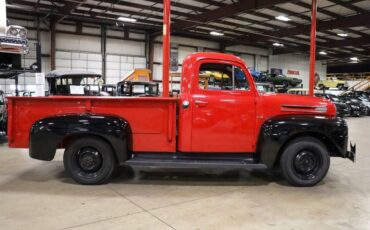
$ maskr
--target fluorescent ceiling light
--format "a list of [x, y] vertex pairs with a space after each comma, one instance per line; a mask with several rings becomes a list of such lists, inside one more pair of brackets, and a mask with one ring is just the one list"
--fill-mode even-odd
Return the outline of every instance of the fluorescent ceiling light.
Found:
[[136, 22], [137, 20], [133, 18], [122, 17], [118, 17], [118, 19], [117, 20], [125, 22]]
[[319, 52], [320, 55], [326, 55], [328, 54], [324, 51]]
[[347, 37], [349, 35], [346, 33], [338, 33], [337, 35], [341, 37]]
[[275, 42], [274, 44], [273, 42], [273, 46], [280, 47], [284, 47], [284, 44], [279, 43]]
[[286, 16], [282, 15], [274, 17], [278, 20], [282, 21], [286, 21], [284, 22], [289, 21], [292, 20]]
[[212, 32], [211, 30], [210, 35], [215, 36], [223, 36], [224, 34], [219, 32], [213, 31]]
[[351, 57], [350, 59], [351, 61], [355, 61], [356, 62], [360, 60], [356, 57]]

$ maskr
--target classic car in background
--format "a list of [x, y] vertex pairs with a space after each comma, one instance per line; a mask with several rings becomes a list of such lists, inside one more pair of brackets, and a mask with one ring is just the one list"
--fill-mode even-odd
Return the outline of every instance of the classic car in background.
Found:
[[205, 72], [201, 74], [204, 74], [208, 76], [208, 80], [211, 84], [211, 82], [221, 81], [225, 81], [225, 80], [227, 81], [231, 78], [228, 75], [228, 74], [222, 72], [216, 71], [203, 71]]
[[337, 111], [337, 116], [343, 117], [345, 116], [349, 116], [351, 115], [351, 111], [350, 106], [343, 102], [337, 96], [328, 94], [316, 93], [315, 92], [315, 96], [320, 97], [326, 98], [327, 99], [331, 101], [335, 104]]
[[321, 89], [333, 88], [337, 88], [341, 90], [346, 89], [348, 88], [348, 84], [347, 81], [339, 80], [335, 77], [327, 77], [326, 80], [320, 80], [317, 84], [317, 86]]
[[347, 104], [350, 108], [350, 112], [351, 116], [358, 116], [367, 115], [369, 114], [369, 110], [360, 100], [347, 95], [343, 96], [338, 97], [342, 100], [342, 102]]
[[3, 53], [24, 54], [28, 53], [27, 29], [21, 26], [14, 25], [10, 25], [5, 28], [5, 31], [0, 30], [0, 52]]
[[258, 71], [253, 70], [249, 70], [255, 82], [263, 82], [267, 81], [268, 78], [266, 73]]
[[130, 81], [122, 81], [117, 84], [117, 95], [120, 96], [145, 96], [149, 97], [154, 96], [158, 96], [160, 95], [159, 88], [159, 84], [155, 82], [150, 82]]
[[278, 85], [282, 85], [285, 87], [290, 87], [288, 86], [295, 87], [302, 83], [302, 80], [297, 78], [289, 77], [284, 75], [280, 75], [270, 74], [268, 77], [268, 81], [272, 82], [275, 86]]
[[99, 82], [100, 84], [101, 75], [93, 72], [83, 71], [61, 71], [55, 70], [50, 72], [45, 76], [49, 87], [49, 95], [67, 95], [90, 96], [96, 96], [100, 95], [100, 89]]
[[268, 93], [275, 92], [275, 88], [273, 84], [269, 83], [267, 83], [257, 82], [256, 85], [257, 91], [261, 93]]

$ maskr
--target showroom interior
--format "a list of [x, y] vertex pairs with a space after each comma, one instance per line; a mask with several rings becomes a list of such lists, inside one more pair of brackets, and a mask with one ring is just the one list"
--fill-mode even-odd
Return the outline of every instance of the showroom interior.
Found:
[[370, 158], [367, 154], [370, 147], [367, 133], [370, 127], [370, 0], [64, 0], [1, 0], [0, 8], [0, 227], [6, 229], [312, 229], [370, 229]]

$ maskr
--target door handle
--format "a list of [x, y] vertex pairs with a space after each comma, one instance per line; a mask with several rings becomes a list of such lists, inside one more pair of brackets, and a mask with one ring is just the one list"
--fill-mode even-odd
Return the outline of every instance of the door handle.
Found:
[[208, 102], [206, 101], [200, 100], [196, 100], [194, 101], [195, 105], [197, 105], [199, 107], [204, 107], [208, 105]]

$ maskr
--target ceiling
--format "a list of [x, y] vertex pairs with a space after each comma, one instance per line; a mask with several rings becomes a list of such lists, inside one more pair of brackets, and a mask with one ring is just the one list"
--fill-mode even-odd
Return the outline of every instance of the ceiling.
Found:
[[[255, 45], [272, 49], [273, 54], [296, 53], [309, 53], [311, 0], [193, 0], [171, 0], [171, 25], [173, 34], [205, 38], [219, 41], [223, 47], [236, 44]], [[135, 18], [136, 22], [125, 22], [125, 27], [142, 29], [154, 34], [161, 34], [163, 4], [161, 0], [61, 0], [7, 0], [8, 12], [36, 15], [52, 18], [58, 22], [65, 20], [81, 21], [108, 24], [116, 24], [119, 17]], [[317, 29], [317, 59], [326, 59], [328, 63], [349, 63], [351, 57], [357, 57], [361, 61], [366, 62], [370, 61], [370, 0], [318, 0]], [[287, 16], [291, 21], [282, 21], [274, 18], [281, 15]], [[225, 35], [222, 36], [210, 36], [211, 30]], [[272, 43], [279, 43], [285, 45], [282, 47], [276, 47]], [[345, 33], [348, 37], [339, 37], [340, 33]], [[326, 55], [319, 54], [320, 51], [325, 51]]]

